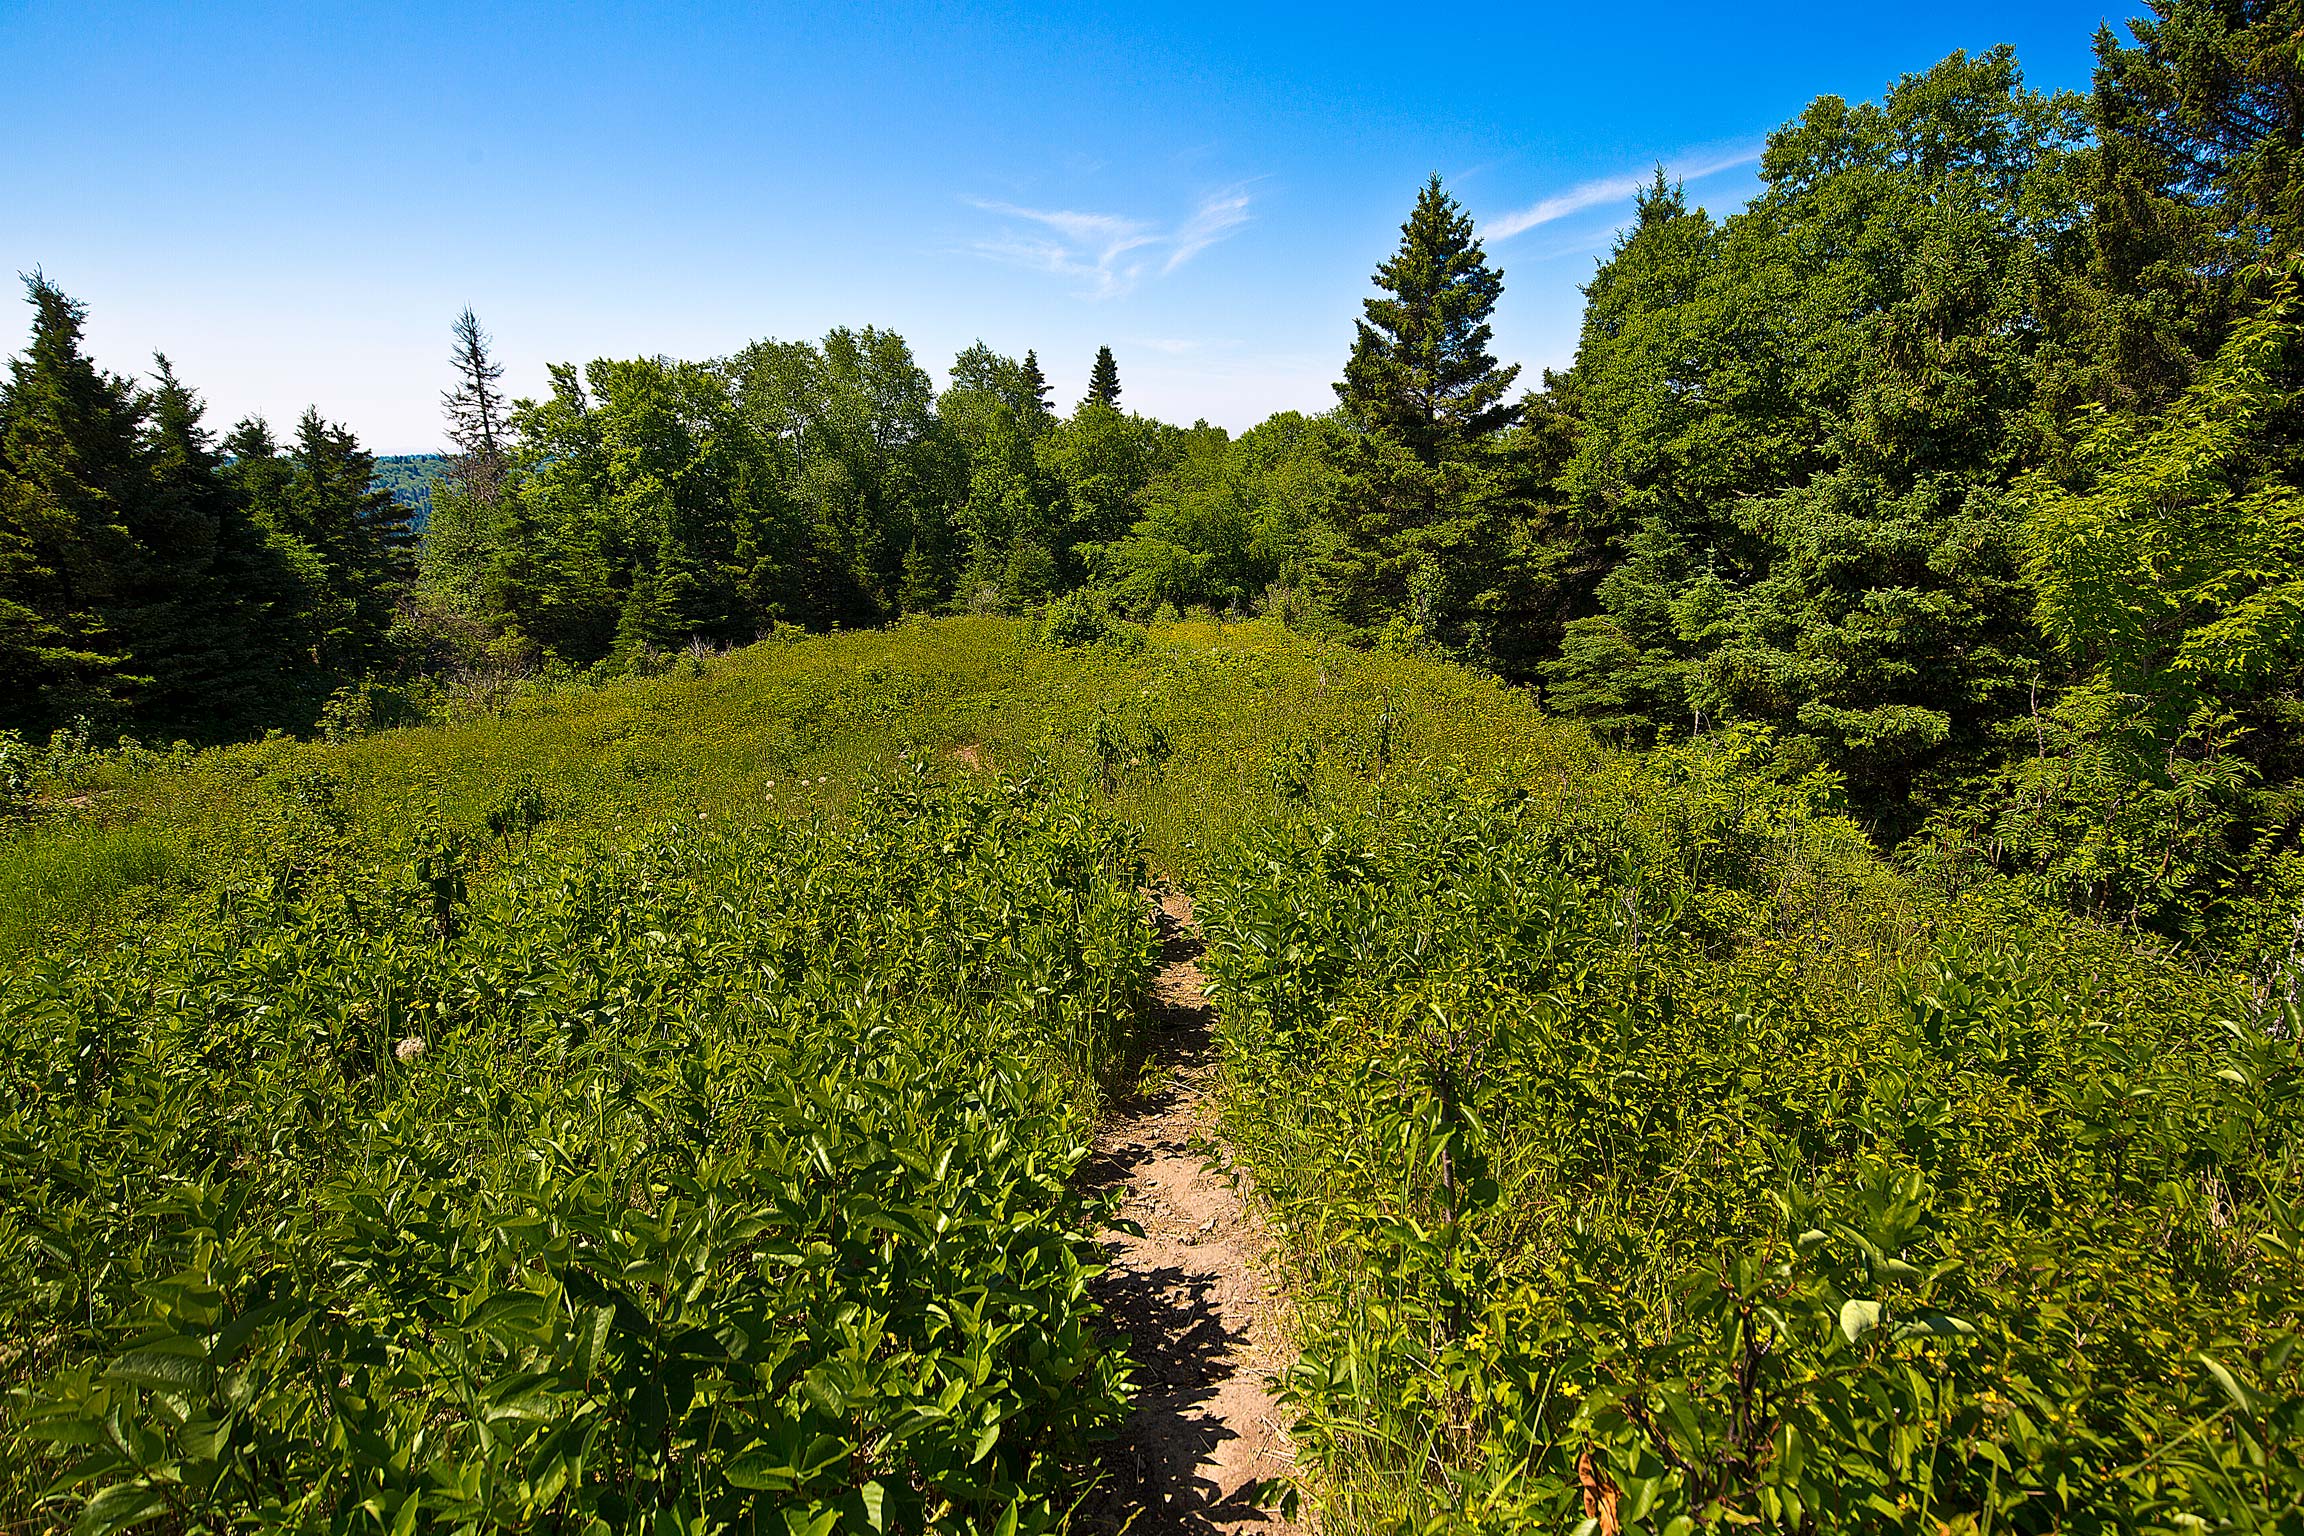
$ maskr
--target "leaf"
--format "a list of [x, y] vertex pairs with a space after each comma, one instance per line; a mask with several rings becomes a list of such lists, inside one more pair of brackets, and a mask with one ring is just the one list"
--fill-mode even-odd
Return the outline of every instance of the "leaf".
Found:
[[109, 1536], [130, 1526], [165, 1512], [170, 1508], [170, 1501], [163, 1493], [146, 1483], [115, 1484], [100, 1491], [87, 1502], [73, 1527], [73, 1536]]
[[767, 1445], [754, 1445], [741, 1452], [726, 1464], [722, 1473], [723, 1479], [735, 1487], [765, 1491], [788, 1490], [796, 1485], [800, 1475], [784, 1454]]
[[1844, 1303], [1839, 1312], [1839, 1327], [1850, 1343], [1855, 1343], [1868, 1331], [1881, 1323], [1884, 1309], [1883, 1304], [1877, 1301], [1852, 1299]]
[[2207, 1370], [2214, 1381], [2236, 1408], [2251, 1415], [2255, 1412], [2254, 1394], [2226, 1367], [2205, 1353], [2200, 1353], [2195, 1356]]
[[1975, 1337], [1978, 1331], [1972, 1324], [1963, 1319], [1940, 1313], [1928, 1313], [1897, 1325], [1892, 1338], [1898, 1341], [1919, 1337]]
[[131, 1384], [182, 1393], [196, 1391], [202, 1386], [206, 1368], [205, 1349], [199, 1340], [177, 1336], [150, 1341], [119, 1356], [105, 1368], [105, 1377]]

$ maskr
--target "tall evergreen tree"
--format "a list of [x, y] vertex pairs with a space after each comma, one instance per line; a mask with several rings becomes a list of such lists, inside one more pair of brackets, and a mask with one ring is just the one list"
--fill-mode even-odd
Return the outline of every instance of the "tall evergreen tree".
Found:
[[2158, 407], [2184, 388], [2242, 309], [2239, 273], [2263, 257], [2304, 251], [2304, 65], [2296, 41], [2304, 32], [2304, 7], [2295, 0], [2151, 0], [2151, 14], [2129, 22], [2133, 42], [2124, 46], [2109, 26], [2099, 29], [2092, 115], [2097, 145], [2090, 196], [2094, 294], [2074, 323], [2101, 362], [2095, 390], [2111, 405]]
[[1098, 350], [1092, 368], [1086, 397], [1087, 401], [1108, 408], [1117, 409], [1121, 391], [1119, 373], [1114, 355], [1108, 345], [1101, 345]]
[[1489, 349], [1494, 335], [1489, 319], [1502, 290], [1502, 274], [1488, 264], [1472, 220], [1446, 191], [1436, 173], [1420, 192], [1396, 253], [1374, 274], [1382, 295], [1366, 300], [1342, 381], [1334, 386], [1347, 416], [1364, 431], [1393, 433], [1424, 465], [1436, 464], [1445, 453], [1498, 432], [1514, 421], [1517, 407], [1505, 398], [1520, 368], [1499, 366]]
[[1519, 407], [1505, 397], [1519, 370], [1496, 363], [1489, 320], [1502, 288], [1502, 275], [1489, 265], [1470, 219], [1434, 176], [1420, 192], [1397, 251], [1374, 274], [1380, 294], [1366, 301], [1338, 392], [1341, 422], [1332, 461], [1338, 477], [1330, 508], [1335, 533], [1306, 564], [1307, 583], [1330, 616], [1364, 633], [1389, 624], [1414, 641], [1489, 656], [1494, 611], [1509, 604], [1519, 562], [1507, 556], [1511, 525], [1525, 518], [1527, 487], [1504, 443]]
[[451, 326], [454, 340], [450, 360], [456, 383], [441, 396], [447, 412], [449, 439], [459, 452], [453, 473], [458, 489], [485, 505], [492, 505], [499, 495], [507, 461], [507, 402], [499, 386], [504, 368], [492, 357], [492, 339], [482, 328], [472, 308], [464, 308]]
[[137, 555], [128, 524], [138, 513], [145, 489], [138, 441], [144, 406], [131, 382], [98, 369], [83, 350], [85, 308], [36, 271], [25, 280], [35, 319], [29, 349], [10, 361], [9, 380], [0, 393], [0, 667], [9, 685], [0, 689], [0, 725], [42, 731], [80, 714], [119, 718], [139, 691], [125, 640], [113, 626]]
[[148, 478], [143, 509], [133, 526], [140, 553], [118, 626], [152, 682], [138, 722], [150, 730], [205, 736], [246, 733], [295, 715], [283, 688], [285, 657], [294, 643], [281, 618], [296, 609], [296, 587], [281, 555], [243, 506], [205, 423], [203, 403], [163, 356], [156, 358], [155, 386], [148, 392], [144, 450]]
[[1027, 415], [1036, 421], [1053, 414], [1053, 408], [1049, 401], [1050, 387], [1034, 350], [1028, 350], [1022, 365], [1022, 384], [1027, 404]]
[[349, 429], [328, 422], [313, 407], [300, 418], [296, 439], [288, 448], [285, 519], [295, 537], [318, 557], [323, 593], [310, 637], [314, 655], [324, 669], [340, 678], [357, 676], [378, 661], [396, 607], [413, 574], [413, 537], [405, 511], [388, 492], [374, 486], [374, 460]]

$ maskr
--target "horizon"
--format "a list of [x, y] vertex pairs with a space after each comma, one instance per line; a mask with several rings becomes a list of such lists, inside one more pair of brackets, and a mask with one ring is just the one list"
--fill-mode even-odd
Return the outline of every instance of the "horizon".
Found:
[[[1671, 48], [1627, 49], [1606, 18], [1468, 15], [1444, 37], [1389, 34], [1364, 7], [1324, 19], [1315, 36], [1266, 10], [1063, 18], [1021, 6], [753, 16], [722, 7], [665, 28], [645, 10], [508, 8], [467, 20], [438, 5], [313, 19], [280, 7], [246, 7], [217, 24], [176, 3], [87, 15], [47, 0], [0, 15], [0, 134], [22, 149], [0, 173], [0, 261], [47, 276], [89, 307], [89, 347], [103, 367], [142, 375], [161, 351], [206, 399], [214, 428], [257, 413], [282, 426], [313, 404], [379, 455], [438, 453], [451, 319], [469, 303], [492, 334], [514, 396], [540, 394], [546, 364], [613, 356], [721, 357], [762, 338], [814, 339], [838, 324], [898, 331], [941, 390], [954, 354], [979, 338], [1011, 356], [1037, 350], [1060, 408], [1079, 398], [1097, 345], [1117, 353], [1127, 408], [1240, 430], [1277, 411], [1327, 409], [1361, 303], [1426, 173], [1441, 173], [1506, 276], [1494, 350], [1530, 384], [1573, 357], [1585, 283], [1659, 163], [1717, 216], [1751, 197], [1763, 138], [1823, 94], [1866, 100], [1955, 50], [2012, 44], [2033, 89], [2084, 89], [2100, 12], [2062, 3], [1841, 17], [1812, 6], [1726, 16], [1676, 7], [1652, 19]], [[217, 165], [268, 169], [218, 184]], [[0, 349], [21, 351], [26, 310]]]

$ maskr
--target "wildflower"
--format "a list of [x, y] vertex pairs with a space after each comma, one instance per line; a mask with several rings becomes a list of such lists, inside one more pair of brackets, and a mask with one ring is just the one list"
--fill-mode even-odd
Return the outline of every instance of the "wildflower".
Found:
[[428, 1047], [422, 1037], [410, 1036], [398, 1041], [394, 1048], [394, 1057], [402, 1064], [412, 1063], [423, 1055]]

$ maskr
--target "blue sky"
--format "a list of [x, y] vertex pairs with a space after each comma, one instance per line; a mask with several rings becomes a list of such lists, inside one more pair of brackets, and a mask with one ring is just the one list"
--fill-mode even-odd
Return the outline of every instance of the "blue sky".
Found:
[[[494, 334], [516, 392], [538, 392], [546, 362], [653, 353], [700, 357], [867, 322], [900, 330], [941, 384], [954, 351], [979, 337], [1012, 354], [1036, 347], [1064, 405], [1079, 396], [1097, 344], [1116, 349], [1128, 404], [1163, 417], [1245, 427], [1277, 408], [1324, 409], [1369, 280], [1427, 172], [1438, 171], [1481, 223], [1506, 280], [1497, 351], [1534, 369], [1572, 357], [1582, 284], [1630, 209], [1631, 189], [1657, 161], [1687, 177], [1691, 199], [1722, 213], [1749, 197], [1761, 139], [1820, 93], [1865, 98], [1954, 49], [2013, 43], [2034, 87], [2085, 87], [2101, 4], [1258, 7], [201, 5], [0, 0], [0, 265], [44, 271], [91, 306], [91, 342], [108, 367], [139, 370], [157, 348], [208, 396], [219, 425], [254, 410], [285, 424], [312, 402], [384, 453], [435, 448], [450, 318], [469, 302]], [[20, 347], [22, 309], [0, 331], [0, 351]]]

